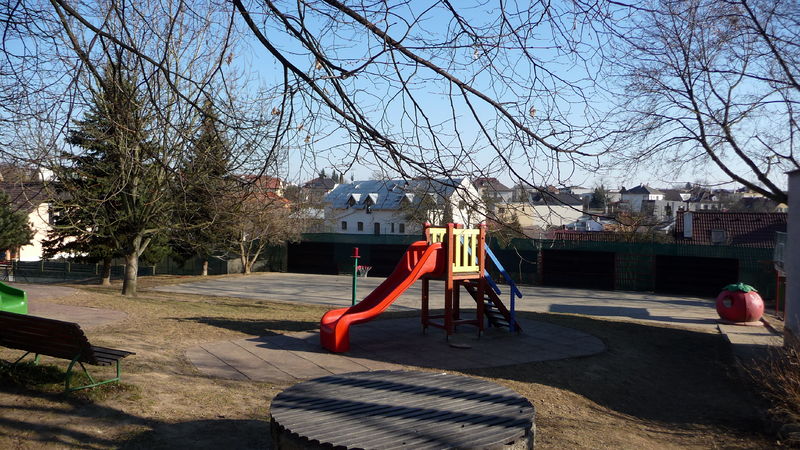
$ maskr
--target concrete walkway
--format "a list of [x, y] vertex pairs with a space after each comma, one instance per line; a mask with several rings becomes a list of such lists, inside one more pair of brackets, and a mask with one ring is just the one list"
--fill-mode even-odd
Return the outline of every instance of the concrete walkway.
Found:
[[[713, 302], [707, 299], [673, 296], [636, 292], [606, 291], [531, 286], [520, 286], [524, 297], [517, 301], [517, 311], [568, 313], [620, 319], [651, 321], [683, 326], [710, 332], [716, 332], [716, 314]], [[350, 276], [314, 275], [287, 273], [259, 273], [246, 276], [213, 277], [205, 280], [158, 287], [157, 291], [244, 298], [295, 303], [308, 303], [339, 307], [350, 305], [351, 281]], [[422, 283], [416, 283], [391, 305], [390, 310], [419, 310]], [[363, 298], [382, 282], [384, 278], [358, 278], [358, 297]], [[444, 283], [434, 280], [431, 284], [431, 307], [443, 304]], [[504, 291], [500, 298], [507, 303], [509, 295]]]
[[12, 283], [13, 286], [26, 292], [28, 300], [28, 311], [30, 315], [77, 323], [84, 329], [89, 329], [123, 320], [127, 317], [126, 313], [121, 311], [101, 308], [74, 306], [54, 303], [61, 299], [79, 295], [79, 290], [65, 286]]

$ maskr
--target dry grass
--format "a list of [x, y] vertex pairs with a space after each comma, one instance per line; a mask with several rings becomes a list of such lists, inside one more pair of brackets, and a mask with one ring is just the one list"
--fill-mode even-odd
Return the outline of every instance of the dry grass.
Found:
[[[128, 386], [90, 398], [59, 394], [45, 384], [22, 385], [0, 380], [0, 448], [38, 448], [42, 446], [106, 448], [172, 448], [176, 447], [227, 448], [265, 447], [269, 445], [268, 410], [272, 397], [287, 386], [255, 382], [214, 379], [200, 374], [184, 357], [186, 349], [202, 343], [268, 333], [315, 329], [326, 308], [230, 298], [146, 292], [133, 299], [119, 296], [115, 289], [81, 286], [81, 295], [60, 299], [59, 303], [123, 310], [129, 315], [124, 321], [86, 330], [92, 343], [134, 351], [138, 354], [123, 361], [123, 379]], [[626, 322], [616, 322], [571, 315], [530, 314], [529, 318], [548, 321], [588, 332], [602, 338], [610, 350], [592, 357], [465, 371], [469, 375], [483, 377], [510, 387], [530, 399], [536, 407], [539, 448], [710, 448], [764, 448], [775, 444], [758, 432], [757, 412], [748, 403], [747, 387], [730, 373], [733, 366], [729, 350], [719, 335]], [[20, 353], [0, 348], [0, 358], [7, 360]], [[65, 361], [45, 359], [45, 363], [65, 367]]]
[[787, 445], [800, 447], [800, 351], [796, 348], [788, 346], [775, 350], [769, 357], [748, 370], [755, 383], [760, 387], [759, 391], [766, 400], [771, 417], [778, 430], [778, 437]]

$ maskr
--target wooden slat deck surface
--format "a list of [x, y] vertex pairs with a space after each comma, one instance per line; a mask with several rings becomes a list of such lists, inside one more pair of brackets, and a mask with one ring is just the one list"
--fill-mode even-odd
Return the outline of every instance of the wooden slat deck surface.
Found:
[[[528, 400], [511, 390], [493, 383], [473, 378], [449, 374], [407, 371], [372, 371], [326, 376], [300, 383], [282, 392], [272, 401], [271, 412], [274, 433], [287, 433], [306, 447], [387, 448], [493, 448], [512, 443], [525, 448], [533, 443], [534, 408]], [[273, 435], [276, 448], [280, 448], [280, 439]]]

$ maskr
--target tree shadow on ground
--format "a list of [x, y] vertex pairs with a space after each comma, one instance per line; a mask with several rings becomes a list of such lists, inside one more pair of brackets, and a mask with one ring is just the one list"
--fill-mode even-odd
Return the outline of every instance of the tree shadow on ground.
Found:
[[[730, 347], [723, 335], [662, 325], [564, 314], [519, 312], [520, 317], [529, 320], [546, 322], [588, 333], [602, 340], [608, 351], [591, 356], [477, 369], [456, 369], [465, 374], [526, 383], [524, 395], [536, 398], [536, 385], [544, 385], [570, 391], [616, 413], [690, 428], [695, 425], [712, 425], [734, 430], [759, 431], [763, 426], [761, 415], [753, 403], [752, 386], [738, 374]], [[256, 335], [280, 334], [298, 331], [316, 331], [318, 323], [283, 320], [241, 320], [207, 317], [185, 319]], [[368, 358], [388, 363], [397, 363], [390, 358], [398, 352], [412, 352], [424, 356], [425, 349], [412, 348], [387, 329], [387, 341], [378, 343], [388, 350], [370, 352]], [[474, 357], [469, 349], [453, 348], [448, 357], [438, 360], [425, 359], [426, 364], [416, 364], [430, 369], [454, 371], [446, 359]], [[308, 342], [287, 335], [275, 349], [328, 353], [315, 345], [310, 351]], [[400, 312], [381, 316], [380, 320], [409, 317], [409, 313]], [[342, 356], [367, 357], [355, 350]], [[538, 351], [524, 346], [520, 351]]]
[[219, 418], [214, 420], [202, 420], [174, 423], [159, 423], [154, 425], [151, 430], [139, 434], [122, 444], [119, 448], [124, 449], [169, 449], [182, 448], [205, 449], [244, 448], [270, 448], [270, 433], [269, 422], [265, 420], [243, 420]]
[[[150, 421], [107, 406], [103, 406], [69, 394], [43, 392], [9, 384], [4, 382], [0, 387], [0, 414], [0, 429], [17, 430], [25, 434], [25, 440], [36, 445], [54, 445], [64, 448], [72, 447], [83, 448], [115, 447], [118, 442], [114, 436], [103, 436], [95, 432], [91, 424], [107, 423], [111, 422], [122, 425], [139, 426], [148, 426]], [[65, 420], [42, 420], [42, 417], [61, 415]], [[14, 401], [15, 397], [26, 401]]]
[[[98, 404], [77, 393], [47, 392], [18, 385], [5, 378], [0, 384], [0, 431], [9, 436], [21, 435], [30, 446], [56, 446], [60, 448], [123, 448], [127, 449], [182, 448], [268, 448], [270, 437], [269, 422], [265, 420], [237, 420], [223, 418], [172, 423], [145, 418], [110, 407]], [[54, 377], [52, 367], [42, 366], [43, 376], [37, 378], [47, 383]], [[97, 433], [98, 428], [105, 428], [113, 425], [113, 432]]]
[[699, 332], [673, 327], [598, 319], [589, 317], [552, 314], [522, 313], [523, 317], [546, 322], [587, 332], [603, 340], [608, 351], [592, 356], [484, 369], [472, 369], [461, 371], [469, 374], [546, 385], [571, 391], [611, 410], [643, 419], [669, 423], [722, 425], [736, 429], [756, 431], [761, 428], [759, 412], [753, 402], [753, 389], [736, 370], [736, 363], [729, 345], [721, 334]]
[[[277, 333], [292, 332], [315, 331], [319, 329], [319, 322], [312, 322], [300, 320], [239, 319], [232, 319], [224, 317], [215, 317], [202, 316], [198, 317], [174, 318], [169, 319], [181, 322], [188, 321], [195, 322], [230, 330], [258, 336], [268, 335]], [[380, 320], [387, 320], [412, 316], [416, 317], [418, 313], [401, 312], [390, 312], [382, 314]]]

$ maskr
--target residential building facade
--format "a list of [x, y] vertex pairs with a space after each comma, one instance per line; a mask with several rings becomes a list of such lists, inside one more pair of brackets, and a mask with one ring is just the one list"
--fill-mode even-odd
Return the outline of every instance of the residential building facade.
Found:
[[335, 233], [350, 234], [421, 234], [424, 222], [439, 224], [450, 222], [459, 223], [465, 226], [473, 226], [482, 221], [486, 212], [481, 208], [478, 191], [467, 178], [450, 180], [443, 179], [403, 180], [367, 180], [338, 185], [324, 198], [325, 218], [327, 229]]

